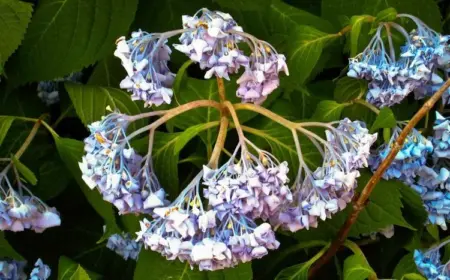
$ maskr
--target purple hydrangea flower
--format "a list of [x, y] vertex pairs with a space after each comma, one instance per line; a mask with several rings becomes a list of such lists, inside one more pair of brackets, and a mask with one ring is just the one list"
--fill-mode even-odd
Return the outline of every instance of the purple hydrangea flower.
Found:
[[[426, 163], [427, 156], [433, 152], [433, 144], [423, 136], [414, 128], [407, 137], [403, 146], [396, 156], [391, 164], [383, 175], [383, 179], [398, 179], [409, 184], [413, 182], [413, 179], [417, 173]], [[373, 172], [376, 170], [389, 153], [393, 144], [401, 132], [401, 128], [395, 127], [391, 138], [388, 144], [384, 144], [377, 149], [370, 158], [370, 166]]]
[[155, 34], [151, 34], [140, 30], [132, 33], [131, 39], [126, 42], [125, 37], [120, 37], [117, 41], [117, 47], [114, 55], [121, 59], [123, 66], [127, 73], [127, 77], [120, 83], [120, 87], [132, 93], [131, 99], [135, 100], [143, 100], [145, 108], [152, 105], [159, 106], [165, 103], [170, 105], [173, 94], [172, 87], [175, 76], [168, 67], [167, 63], [170, 59], [171, 50], [166, 44], [166, 40]]
[[35, 264], [35, 266], [31, 272], [29, 280], [45, 280], [49, 278], [51, 274], [51, 270], [48, 266], [43, 263], [41, 259], [38, 259]]
[[313, 173], [300, 156], [300, 166], [296, 180], [293, 186], [293, 202], [287, 205], [283, 205], [283, 209], [275, 216], [271, 217], [272, 224], [294, 232], [304, 228], [317, 227], [319, 219], [324, 220], [328, 218], [339, 211], [343, 210], [352, 199], [357, 183], [356, 178], [360, 176], [358, 169], [367, 166], [370, 147], [376, 139], [377, 134], [370, 134], [364, 124], [356, 121], [352, 122], [346, 119], [339, 122], [337, 128], [327, 124], [326, 137], [323, 149], [319, 147], [323, 157], [324, 162]]
[[0, 260], [0, 279], [11, 280], [24, 280], [26, 279], [26, 275], [23, 270], [26, 264], [27, 263], [23, 261], [7, 260]]
[[119, 113], [111, 113], [100, 121], [92, 123], [89, 127], [91, 135], [84, 140], [86, 153], [79, 165], [82, 172], [82, 178], [91, 189], [97, 188], [105, 200], [114, 204], [119, 210], [119, 214], [134, 213], [149, 213], [152, 208], [166, 205], [165, 194], [154, 173], [151, 160], [148, 156], [146, 161], [130, 146], [126, 137], [126, 129], [128, 125], [127, 116]]
[[216, 209], [204, 209], [200, 191], [201, 181], [204, 175], [202, 170], [171, 204], [166, 207], [154, 208], [154, 218], [151, 222], [145, 219], [141, 223], [141, 231], [137, 233], [137, 241], [142, 241], [145, 247], [157, 252], [169, 260], [178, 259], [183, 262], [187, 261], [192, 267], [197, 266], [201, 270], [216, 270], [235, 266], [240, 263], [263, 257], [270, 250], [277, 249], [279, 244], [270, 225], [265, 223], [258, 226], [249, 216], [231, 211], [224, 212], [219, 215]]
[[126, 260], [129, 258], [135, 260], [138, 258], [140, 251], [142, 247], [142, 242], [137, 242], [130, 237], [132, 236], [128, 233], [123, 233], [121, 234], [114, 234], [109, 237], [106, 247], [115, 252]]
[[449, 243], [450, 240], [444, 242], [437, 246], [426, 251], [414, 250], [414, 260], [418, 269], [427, 279], [432, 280], [446, 280], [450, 279], [450, 262], [445, 263], [447, 264], [442, 264], [439, 249], [443, 246]]

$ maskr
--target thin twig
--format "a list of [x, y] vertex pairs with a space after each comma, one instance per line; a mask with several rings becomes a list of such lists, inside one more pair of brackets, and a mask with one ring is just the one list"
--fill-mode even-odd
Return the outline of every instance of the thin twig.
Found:
[[425, 116], [428, 111], [432, 109], [436, 102], [440, 100], [442, 95], [450, 86], [450, 78], [443, 85], [419, 110], [408, 123], [401, 132], [396, 141], [393, 145], [390, 152], [367, 183], [360, 195], [358, 199], [353, 206], [353, 210], [340, 230], [337, 236], [326, 253], [321, 256], [309, 272], [310, 277], [315, 273], [335, 255], [346, 239], [352, 226], [356, 221], [360, 213], [364, 208], [365, 204], [374, 188], [380, 180], [382, 175], [390, 165], [400, 149], [401, 149], [407, 136], [419, 121]]

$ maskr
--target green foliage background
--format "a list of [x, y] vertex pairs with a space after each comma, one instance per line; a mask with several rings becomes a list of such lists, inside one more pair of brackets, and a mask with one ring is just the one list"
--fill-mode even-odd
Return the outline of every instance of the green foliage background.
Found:
[[[362, 51], [370, 39], [368, 17], [375, 17], [380, 20], [390, 17], [394, 11], [416, 15], [437, 31], [448, 34], [450, 30], [450, 7], [445, 1], [423, 0], [186, 0], [45, 0], [34, 1], [0, 0], [0, 71], [3, 75], [0, 87], [0, 158], [16, 152], [33, 125], [23, 121], [23, 117], [36, 118], [44, 114], [56, 132], [50, 134], [42, 128], [33, 143], [20, 160], [23, 177], [33, 184], [31, 191], [61, 212], [62, 225], [39, 234], [29, 232], [0, 234], [0, 256], [33, 261], [39, 257], [52, 267], [54, 279], [225, 279], [306, 279], [309, 266], [321, 255], [344, 222], [351, 207], [309, 231], [303, 230], [295, 234], [279, 233], [281, 248], [263, 259], [231, 269], [212, 273], [191, 271], [188, 265], [165, 260], [155, 253], [143, 249], [137, 262], [125, 261], [104, 247], [109, 234], [123, 231], [134, 232], [138, 230], [139, 216], [119, 216], [111, 205], [103, 201], [98, 192], [89, 190], [83, 181], [77, 164], [83, 153], [83, 140], [87, 135], [86, 125], [100, 118], [108, 105], [130, 115], [146, 111], [140, 102], [131, 102], [128, 93], [119, 89], [119, 82], [125, 75], [119, 61], [112, 55], [117, 38], [139, 28], [149, 32], [160, 32], [181, 28], [181, 15], [190, 15], [203, 7], [229, 12], [246, 31], [273, 44], [278, 51], [286, 55], [291, 76], [282, 78], [281, 86], [263, 105], [291, 120], [315, 119], [321, 121], [332, 121], [346, 117], [365, 121], [374, 133], [394, 126], [396, 120], [408, 120], [420, 105], [417, 101], [407, 99], [400, 105], [382, 110], [378, 115], [353, 100], [367, 91], [367, 83], [345, 77], [346, 58]], [[445, 235], [435, 227], [423, 227], [426, 213], [418, 196], [410, 189], [395, 181], [382, 181], [375, 189], [368, 204], [351, 230], [349, 239], [333, 261], [320, 271], [316, 279], [365, 279], [375, 273], [380, 278], [419, 279], [412, 257], [412, 250], [426, 247]], [[158, 177], [173, 198], [207, 160], [214, 143], [220, 115], [211, 109], [202, 108], [173, 119], [156, 134], [153, 155]], [[241, 111], [239, 117], [249, 138], [262, 148], [269, 149], [278, 158], [289, 162], [292, 177], [298, 165], [296, 151], [289, 131], [264, 117]], [[214, 80], [201, 80], [202, 74], [196, 65], [184, 64], [184, 56], [174, 52], [170, 66], [173, 72], [178, 72], [173, 106], [198, 99], [218, 99], [217, 88]], [[83, 84], [66, 83], [60, 90], [61, 103], [47, 108], [36, 96], [36, 82], [61, 77], [76, 71], [83, 71]], [[393, 224], [396, 232], [393, 238], [378, 237], [372, 241], [363, 235]], [[321, 157], [307, 140], [302, 145], [306, 162], [315, 165]], [[234, 79], [226, 85], [227, 97], [233, 101], [236, 84]], [[146, 151], [146, 138], [134, 142], [136, 149]], [[358, 184], [361, 188], [372, 174], [364, 170]], [[226, 148], [232, 150], [237, 137], [231, 132]], [[338, 32], [351, 23], [352, 31], [343, 36]], [[134, 124], [130, 130], [146, 125], [146, 120]], [[103, 235], [103, 225], [107, 225], [107, 233]]]

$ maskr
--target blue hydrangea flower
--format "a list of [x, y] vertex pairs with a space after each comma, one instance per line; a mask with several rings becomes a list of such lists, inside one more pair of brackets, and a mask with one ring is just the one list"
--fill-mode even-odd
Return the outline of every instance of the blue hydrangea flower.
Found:
[[442, 264], [439, 249], [450, 242], [450, 240], [444, 242], [437, 246], [426, 251], [414, 250], [414, 260], [418, 269], [427, 279], [432, 280], [450, 280], [450, 261], [445, 264]]
[[[383, 179], [398, 179], [408, 183], [412, 183], [414, 178], [421, 167], [425, 166], [427, 157], [433, 150], [433, 146], [431, 142], [421, 135], [419, 131], [413, 129], [406, 139], [403, 146], [396, 156], [391, 164], [383, 175]], [[392, 136], [388, 144], [381, 145], [376, 152], [375, 151], [368, 161], [372, 171], [376, 170], [389, 153], [393, 144], [396, 140], [402, 129], [396, 126], [393, 130]]]
[[7, 260], [0, 260], [0, 279], [5, 280], [24, 280], [26, 279], [26, 275], [23, 271], [26, 264], [27, 263], [23, 261]]
[[449, 120], [445, 118], [438, 112], [436, 112], [436, 118], [434, 128], [433, 126], [434, 131], [434, 135], [431, 139], [435, 148], [433, 156], [436, 158], [450, 158], [450, 124]]
[[75, 72], [63, 78], [58, 78], [51, 81], [42, 81], [38, 83], [37, 89], [38, 93], [38, 97], [48, 106], [59, 102], [59, 88], [64, 81], [79, 82], [82, 76], [82, 72]]
[[327, 124], [326, 137], [326, 141], [323, 148], [319, 147], [323, 157], [323, 164], [312, 172], [300, 157], [300, 166], [296, 180], [292, 188], [293, 194], [293, 202], [289, 204], [283, 205], [282, 209], [275, 215], [271, 217], [271, 223], [277, 227], [280, 226], [285, 229], [294, 232], [304, 228], [307, 229], [317, 227], [319, 219], [324, 220], [328, 218], [339, 211], [343, 210], [353, 197], [357, 183], [356, 179], [360, 176], [358, 169], [367, 166], [367, 162], [369, 155], [370, 147], [376, 139], [377, 134], [370, 134], [363, 123], [346, 119], [339, 122], [337, 128]]
[[128, 233], [123, 233], [121, 234], [114, 234], [110, 236], [107, 242], [107, 248], [115, 252], [126, 260], [129, 258], [135, 260], [138, 258], [140, 251], [142, 247], [142, 242], [137, 242], [130, 237], [132, 236]]
[[163, 103], [170, 104], [173, 95], [172, 86], [175, 76], [168, 67], [167, 63], [170, 59], [171, 50], [167, 45], [167, 40], [156, 34], [151, 34], [140, 30], [132, 33], [131, 39], [125, 41], [125, 37], [120, 37], [117, 41], [117, 47], [114, 53], [115, 56], [121, 59], [122, 64], [127, 73], [127, 77], [120, 83], [120, 87], [132, 93], [132, 100], [144, 100], [144, 106], [148, 107], [153, 105], [158, 106], [162, 105]]
[[35, 264], [35, 266], [31, 272], [29, 280], [45, 280], [49, 278], [51, 274], [51, 270], [48, 266], [43, 263], [41, 259], [38, 259]]
[[149, 213], [152, 208], [162, 206], [166, 203], [164, 191], [160, 185], [154, 173], [150, 156], [145, 161], [130, 145], [126, 137], [126, 129], [128, 125], [128, 116], [118, 113], [111, 113], [100, 121], [92, 123], [89, 127], [91, 135], [84, 140], [86, 153], [79, 164], [82, 174], [82, 178], [91, 189], [97, 188], [105, 200], [114, 204], [119, 210], [119, 214], [134, 213]]

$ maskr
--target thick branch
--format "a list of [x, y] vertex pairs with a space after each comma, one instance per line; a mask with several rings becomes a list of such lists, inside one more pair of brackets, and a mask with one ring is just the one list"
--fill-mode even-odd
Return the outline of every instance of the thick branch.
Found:
[[239, 103], [237, 104], [233, 104], [233, 106], [236, 111], [241, 110], [248, 110], [256, 112], [263, 115], [280, 124], [290, 129], [296, 128], [299, 124], [297, 124], [288, 120], [281, 116], [261, 106], [247, 103]]
[[328, 251], [319, 259], [314, 267], [310, 271], [310, 276], [316, 272], [335, 255], [338, 250], [346, 239], [350, 230], [352, 225], [356, 222], [360, 212], [364, 209], [365, 203], [378, 182], [380, 181], [381, 177], [387, 168], [388, 168], [403, 145], [407, 136], [416, 125], [436, 103], [440, 100], [442, 95], [450, 86], [450, 78], [443, 85], [419, 110], [408, 123], [401, 132], [396, 141], [393, 145], [390, 152], [367, 183], [357, 201], [354, 203], [352, 212], [339, 232], [337, 237], [331, 245]]
[[220, 122], [220, 126], [219, 131], [215, 145], [209, 162], [208, 165], [209, 167], [214, 169], [218, 167], [218, 164], [221, 152], [224, 147], [225, 142], [229, 123], [228, 117], [226, 116], [222, 116]]

